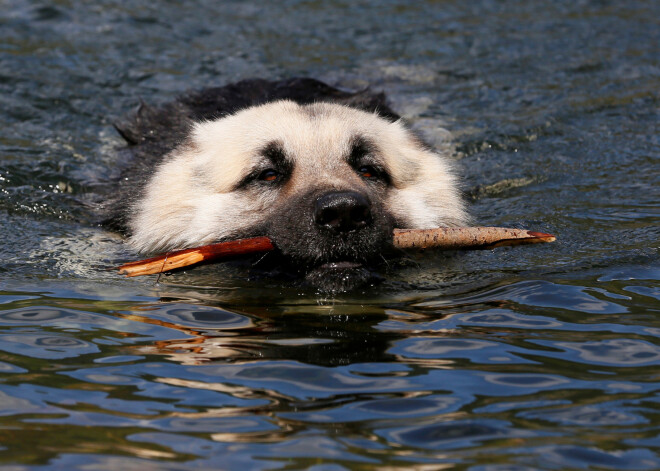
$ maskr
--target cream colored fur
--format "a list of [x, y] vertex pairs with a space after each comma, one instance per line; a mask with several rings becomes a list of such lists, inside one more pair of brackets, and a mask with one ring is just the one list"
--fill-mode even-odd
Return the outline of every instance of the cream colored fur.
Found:
[[[147, 185], [144, 196], [133, 208], [135, 215], [130, 222], [133, 246], [144, 253], [201, 245], [241, 234], [246, 229], [265, 220], [292, 195], [301, 194], [316, 186], [339, 189], [355, 188], [366, 184], [345, 161], [355, 136], [362, 136], [375, 144], [391, 176], [392, 184], [382, 196], [385, 206], [401, 225], [411, 228], [426, 228], [465, 224], [467, 216], [457, 188], [456, 179], [446, 158], [424, 149], [400, 122], [391, 123], [373, 114], [335, 104], [319, 103], [302, 106], [290, 101], [280, 101], [246, 109], [227, 117], [195, 125], [188, 142], [167, 156]], [[284, 188], [259, 191], [236, 191], [236, 185], [265, 158], [259, 152], [271, 142], [281, 143], [286, 155], [294, 161], [293, 175]]]

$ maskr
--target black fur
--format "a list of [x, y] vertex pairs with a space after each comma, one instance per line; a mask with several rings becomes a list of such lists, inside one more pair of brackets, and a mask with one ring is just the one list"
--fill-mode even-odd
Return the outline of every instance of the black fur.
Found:
[[128, 218], [134, 202], [141, 197], [143, 189], [154, 169], [168, 153], [179, 146], [184, 145], [192, 123], [200, 121], [215, 119], [232, 114], [242, 109], [282, 99], [290, 99], [302, 105], [320, 101], [337, 103], [371, 112], [376, 112], [385, 119], [396, 121], [400, 117], [388, 106], [384, 93], [373, 93], [368, 90], [353, 92], [343, 91], [311, 78], [293, 78], [279, 81], [256, 79], [245, 80], [221, 87], [210, 88], [188, 93], [167, 104], [155, 108], [142, 103], [134, 114], [115, 123], [115, 127], [128, 144], [125, 150], [130, 153], [129, 164], [121, 173], [116, 189], [103, 206], [104, 215], [102, 224], [109, 229], [129, 235]]

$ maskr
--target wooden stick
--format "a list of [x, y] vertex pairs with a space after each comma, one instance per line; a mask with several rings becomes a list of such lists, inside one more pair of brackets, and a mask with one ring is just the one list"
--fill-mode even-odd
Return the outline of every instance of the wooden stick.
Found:
[[394, 246], [403, 249], [419, 249], [434, 248], [442, 250], [471, 249], [490, 249], [504, 246], [521, 245], [548, 242], [552, 242], [556, 240], [555, 236], [543, 233], [517, 229], [494, 227], [459, 227], [455, 228], [411, 229], [394, 229]]
[[[548, 242], [552, 242], [556, 239], [554, 235], [518, 229], [490, 227], [464, 227], [460, 228], [408, 229], [394, 229], [393, 246], [402, 249], [422, 249], [433, 248], [443, 250], [472, 249], [490, 249], [503, 246], [519, 245]], [[224, 242], [171, 252], [147, 259], [128, 263], [119, 267], [119, 272], [129, 277], [160, 273], [205, 262], [218, 261], [243, 255], [272, 251], [275, 247], [269, 237], [257, 237], [255, 238]]]
[[214, 260], [218, 261], [243, 255], [274, 250], [274, 245], [269, 237], [256, 237], [207, 245], [199, 247], [170, 252], [147, 259], [128, 263], [119, 267], [119, 272], [129, 277], [159, 273]]

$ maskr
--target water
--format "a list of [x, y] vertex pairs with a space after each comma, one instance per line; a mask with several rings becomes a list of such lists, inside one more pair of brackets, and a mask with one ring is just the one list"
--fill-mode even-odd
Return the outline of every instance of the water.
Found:
[[[4, 469], [443, 469], [660, 469], [658, 404], [660, 352], [658, 226], [659, 176], [660, 7], [656, 1], [537, 1], [227, 2], [90, 2], [6, 0], [0, 3], [0, 420], [0, 463]], [[107, 268], [135, 257], [119, 238], [92, 226], [93, 217], [79, 200], [113, 175], [117, 167], [113, 148], [121, 143], [110, 124], [142, 100], [157, 104], [184, 90], [251, 77], [285, 77], [305, 74], [353, 89], [369, 84], [388, 93], [394, 105], [431, 143], [455, 155], [475, 217], [481, 224], [523, 227], [558, 234], [556, 244], [455, 255], [412, 256], [392, 269], [383, 285], [332, 298], [265, 281], [246, 281], [223, 266], [206, 267], [164, 278], [122, 279]]]

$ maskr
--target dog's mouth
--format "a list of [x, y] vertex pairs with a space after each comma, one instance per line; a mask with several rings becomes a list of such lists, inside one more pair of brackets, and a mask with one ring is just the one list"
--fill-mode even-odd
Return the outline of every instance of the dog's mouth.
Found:
[[345, 292], [359, 287], [377, 282], [381, 278], [373, 268], [368, 265], [359, 262], [347, 260], [342, 260], [323, 263], [306, 271], [304, 277], [305, 283], [325, 292]]
[[370, 284], [375, 284], [383, 278], [378, 274], [380, 265], [367, 261], [356, 260], [348, 258], [318, 261], [314, 263], [304, 260], [292, 258], [278, 251], [252, 264], [253, 269], [266, 270], [271, 275], [281, 276], [286, 279], [295, 280], [305, 285], [327, 293], [339, 293], [349, 291]]
[[325, 270], [348, 270], [362, 268], [364, 264], [353, 261], [336, 261], [334, 262], [329, 262], [319, 265], [316, 269]]

